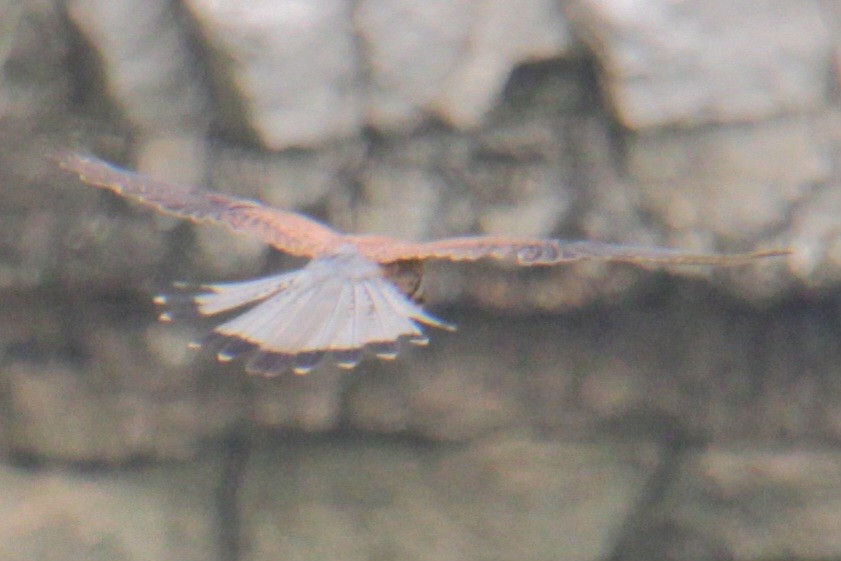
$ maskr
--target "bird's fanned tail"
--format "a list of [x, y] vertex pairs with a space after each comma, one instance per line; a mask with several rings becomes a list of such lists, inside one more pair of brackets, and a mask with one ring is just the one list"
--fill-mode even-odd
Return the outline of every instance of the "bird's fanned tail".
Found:
[[[403, 294], [383, 276], [379, 266], [351, 251], [333, 256], [315, 259], [300, 270], [249, 281], [201, 285], [202, 291], [191, 298], [198, 315], [210, 316], [254, 305], [249, 309], [216, 327], [201, 344], [214, 347], [221, 362], [243, 357], [250, 372], [274, 376], [290, 368], [300, 374], [308, 372], [328, 353], [341, 368], [352, 368], [360, 362], [366, 351], [386, 359], [395, 358], [401, 338], [421, 346], [428, 341], [422, 329], [422, 324], [448, 330], [454, 327], [429, 314]], [[163, 296], [155, 301], [166, 307], [170, 298]], [[165, 310], [162, 319], [172, 319]]]

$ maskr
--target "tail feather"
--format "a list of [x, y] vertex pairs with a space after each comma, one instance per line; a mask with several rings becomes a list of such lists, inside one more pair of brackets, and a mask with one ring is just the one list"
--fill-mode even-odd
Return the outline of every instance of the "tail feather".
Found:
[[309, 351], [295, 355], [293, 368], [294, 374], [307, 374], [323, 359], [326, 354], [326, 351]]
[[356, 288], [353, 284], [348, 284], [343, 291], [341, 302], [337, 304], [336, 315], [336, 321], [332, 336], [334, 346], [338, 349], [358, 349], [363, 345], [360, 341], [359, 336], [359, 323], [357, 318], [359, 305]]
[[378, 358], [386, 360], [393, 360], [398, 356], [399, 348], [396, 341], [377, 341], [369, 344], [368, 347]]
[[227, 283], [203, 284], [200, 288], [207, 291], [194, 296], [193, 300], [199, 312], [203, 315], [208, 316], [235, 309], [254, 302], [263, 300], [287, 287], [294, 279], [294, 273], [284, 273], [278, 275], [247, 281]]
[[343, 314], [342, 294], [347, 285], [339, 279], [327, 279], [314, 287], [312, 296], [307, 302], [303, 298], [296, 300], [297, 308], [295, 318], [282, 332], [277, 332], [267, 341], [268, 343], [308, 350], [327, 349], [333, 348], [335, 343], [332, 337], [337, 317]]
[[297, 293], [290, 290], [278, 293], [238, 316], [236, 316], [215, 328], [216, 331], [230, 337], [236, 337], [243, 338], [258, 344], [272, 337], [272, 334], [290, 324], [294, 320], [298, 306], [312, 298], [311, 290], [303, 291]]
[[195, 293], [185, 286], [179, 283], [172, 292], [156, 295], [152, 302], [159, 308], [158, 319], [163, 322], [169, 322], [173, 321], [198, 318], [202, 316], [198, 309], [195, 300]]
[[[318, 326], [318, 322], [309, 329], [310, 333], [303, 346], [309, 348], [345, 348], [344, 342], [337, 340], [344, 327], [353, 314], [348, 313], [350, 306], [349, 297], [352, 287], [343, 284], [336, 289], [324, 290], [328, 287], [322, 288], [323, 298], [316, 303], [320, 308], [324, 303], [323, 318]], [[314, 309], [311, 317], [317, 317], [320, 313]]]
[[376, 341], [385, 341], [396, 340], [402, 335], [417, 335], [421, 332], [417, 324], [408, 316], [403, 314], [399, 308], [394, 306], [386, 294], [390, 285], [384, 285], [380, 286], [370, 283], [366, 285], [366, 289], [374, 305], [373, 312], [378, 318], [379, 331], [372, 332], [372, 339]]
[[255, 350], [258, 346], [246, 340], [227, 338], [227, 342], [216, 352], [217, 359], [221, 362], [228, 362], [236, 359]]
[[[390, 285], [388, 285], [384, 293], [390, 304], [394, 309], [402, 313], [406, 317], [420, 322], [424, 324], [449, 331], [453, 331], [456, 329], [454, 325], [443, 321], [428, 313], [412, 301], [401, 294]], [[417, 335], [421, 335], [420, 331]]]
[[366, 341], [373, 339], [371, 333], [376, 326], [373, 321], [380, 321], [373, 316], [374, 305], [367, 291], [362, 283], [355, 283], [352, 285], [353, 297], [353, 303], [350, 311], [353, 324], [353, 335], [351, 348], [359, 347], [364, 345]]
[[420, 325], [449, 329], [453, 327], [426, 312], [402, 293], [383, 275], [379, 266], [354, 253], [346, 253], [314, 260], [301, 270], [250, 281], [202, 285], [205, 291], [195, 296], [192, 302], [201, 315], [212, 315], [253, 304], [251, 308], [216, 327], [205, 343], [217, 348], [217, 358], [224, 362], [246, 355], [246, 369], [250, 372], [274, 375], [291, 368], [295, 373], [306, 374], [329, 353], [341, 368], [352, 368], [360, 362], [366, 350], [380, 358], [391, 359], [397, 356], [400, 340], [405, 339], [414, 344], [425, 344], [428, 340]]
[[351, 369], [358, 365], [364, 357], [364, 351], [361, 347], [354, 349], [340, 349], [332, 351], [332, 356], [338, 366], [344, 369]]

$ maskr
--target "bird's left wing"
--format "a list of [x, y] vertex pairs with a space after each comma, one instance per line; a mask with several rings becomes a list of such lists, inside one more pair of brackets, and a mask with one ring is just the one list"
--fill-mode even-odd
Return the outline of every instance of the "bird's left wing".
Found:
[[523, 266], [553, 265], [585, 261], [621, 262], [641, 266], [676, 265], [736, 265], [762, 258], [789, 254], [790, 250], [775, 250], [733, 254], [695, 253], [668, 248], [627, 246], [591, 241], [579, 241], [569, 242], [553, 239], [538, 240], [487, 236], [453, 238], [421, 243], [399, 242], [385, 243], [379, 238], [360, 236], [352, 238], [364, 256], [381, 263], [390, 263], [395, 261], [433, 259], [456, 261], [474, 261], [487, 258], [495, 259]]
[[312, 256], [322, 253], [339, 242], [340, 234], [320, 223], [296, 213], [268, 207], [256, 201], [161, 181], [122, 169], [95, 158], [67, 151], [53, 156], [61, 168], [76, 173], [84, 183], [107, 189], [120, 195], [156, 209], [164, 213], [195, 221], [215, 221], [225, 224], [235, 231], [254, 236], [284, 252], [295, 255]]

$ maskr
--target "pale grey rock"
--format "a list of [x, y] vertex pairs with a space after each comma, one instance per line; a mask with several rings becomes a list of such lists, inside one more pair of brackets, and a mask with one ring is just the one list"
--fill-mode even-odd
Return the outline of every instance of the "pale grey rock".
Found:
[[252, 458], [242, 495], [244, 534], [249, 545], [248, 560], [330, 558], [353, 560], [380, 557], [424, 560], [459, 559], [601, 559], [610, 547], [610, 539], [633, 506], [646, 471], [657, 458], [641, 447], [636, 450], [612, 444], [581, 444], [515, 436], [487, 438], [463, 449], [418, 447], [399, 442], [356, 439], [349, 441], [319, 441], [291, 440], [262, 450]]
[[[254, 378], [249, 381], [249, 400], [246, 411], [249, 418], [260, 427], [300, 432], [321, 433], [336, 430], [340, 425], [342, 414], [344, 382], [348, 373], [325, 360], [317, 369], [318, 376], [296, 376], [290, 372], [275, 378]], [[242, 364], [237, 364], [228, 369], [234, 378], [243, 374]]]
[[3, 0], [0, 4], [0, 16], [2, 16], [2, 27], [0, 27], [0, 35], [4, 39], [0, 43], [0, 68], [4, 67], [6, 62], [9, 58], [14, 45], [15, 34], [21, 22], [24, 12], [25, 5], [9, 0]]
[[632, 135], [627, 142], [627, 171], [639, 189], [638, 205], [661, 217], [676, 237], [683, 231], [702, 232], [711, 237], [756, 246], [771, 232], [784, 228], [790, 210], [808, 199], [814, 185], [831, 181], [831, 164], [825, 157], [826, 141], [816, 134], [810, 118], [793, 117], [767, 121], [757, 124], [655, 134]]
[[232, 279], [236, 280], [260, 275], [265, 266], [268, 248], [262, 241], [248, 237], [233, 235], [229, 228], [215, 224], [199, 224], [195, 229], [195, 265], [206, 278], [201, 282], [213, 282], [213, 279], [221, 280]]
[[141, 138], [134, 146], [134, 150], [137, 155], [133, 171], [150, 176], [162, 181], [167, 181], [171, 183], [199, 186], [206, 182], [206, 173], [208, 154], [208, 148], [205, 140], [192, 135], [170, 135], [158, 134], [153, 136]]
[[832, 44], [827, 15], [821, 3], [813, 1], [791, 2], [787, 0], [719, 0], [695, 2], [664, 2], [657, 0], [630, 2], [619, 0], [574, 0], [567, 11], [574, 27], [599, 61], [609, 102], [622, 124], [635, 130], [663, 126], [695, 126], [706, 123], [757, 121], [783, 114], [807, 112], [820, 108], [825, 102], [826, 81], [830, 71]]
[[[364, 143], [355, 139], [328, 144], [312, 150], [291, 150], [279, 152], [260, 153], [252, 150], [222, 147], [213, 150], [210, 156], [210, 188], [250, 198], [257, 198], [269, 205], [285, 209], [303, 209], [323, 211], [331, 202], [345, 198], [355, 171], [364, 159], [366, 148]], [[332, 217], [338, 220], [342, 217]]]
[[354, 205], [354, 230], [368, 234], [390, 236], [399, 239], [421, 241], [429, 238], [437, 218], [441, 211], [441, 192], [445, 187], [443, 179], [437, 174], [428, 172], [421, 167], [406, 167], [384, 163], [369, 165], [362, 178], [362, 187], [357, 204]]
[[211, 51], [212, 62], [219, 82], [228, 86], [229, 94], [239, 102], [249, 126], [265, 146], [275, 150], [293, 146], [311, 146], [359, 133], [367, 124], [385, 130], [404, 130], [418, 124], [428, 115], [436, 115], [461, 128], [477, 127], [499, 98], [514, 68], [526, 62], [553, 58], [568, 51], [572, 42], [558, 5], [546, 0], [533, 0], [516, 6], [492, 0], [452, 2], [404, 3], [368, 1], [353, 5], [337, 0], [314, 2], [253, 2], [228, 5], [210, 1], [194, 0], [188, 4]]
[[14, 0], [3, 0], [0, 4], [0, 127], [4, 144], [22, 141], [9, 133], [14, 129], [31, 134], [39, 122], [56, 118], [65, 110], [72, 86], [65, 64], [70, 49], [71, 39], [63, 24], [62, 15], [56, 3], [46, 0], [23, 2]]
[[73, 39], [59, 4], [50, 0], [36, 0], [25, 2], [14, 0], [1, 0], [0, 5], [0, 289], [24, 291], [39, 286], [51, 277], [55, 260], [56, 209], [57, 191], [39, 179], [53, 170], [52, 163], [44, 159], [45, 147], [51, 145], [48, 131], [53, 132], [66, 117], [74, 87], [74, 78], [66, 63], [72, 50]]
[[837, 521], [841, 513], [841, 464], [838, 452], [801, 447], [758, 447], [747, 444], [743, 446], [714, 446], [706, 450], [687, 454], [660, 508], [663, 517], [684, 528], [694, 529], [709, 542], [726, 551], [736, 560], [754, 560], [776, 558], [792, 558], [811, 559], [836, 557], [841, 549], [841, 533]]
[[814, 288], [835, 285], [841, 273], [841, 224], [838, 219], [841, 208], [841, 189], [838, 184], [831, 184], [811, 193], [807, 200], [797, 211], [792, 219], [792, 246], [794, 253], [790, 259], [792, 273], [803, 283]]
[[515, 3], [495, 0], [432, 1], [428, 2], [366, 0], [357, 4], [353, 20], [359, 33], [367, 72], [368, 92], [366, 115], [369, 123], [384, 130], [398, 130], [413, 126], [429, 115], [437, 115], [460, 129], [478, 126], [498, 100], [514, 67], [527, 62], [555, 58], [567, 53], [573, 43], [557, 2], [542, 0]]
[[[445, 333], [439, 332], [432, 335], [435, 344], [442, 344], [434, 353], [428, 354], [425, 348], [407, 356], [405, 364], [401, 367], [407, 377], [403, 383], [405, 387], [407, 424], [411, 432], [432, 440], [457, 441], [468, 441], [498, 430], [526, 425], [529, 418], [527, 405], [521, 401], [518, 391], [520, 383], [505, 374], [514, 370], [520, 357], [506, 342], [503, 334], [475, 325], [464, 325], [465, 329], [475, 328], [479, 330], [457, 339], [463, 346], [458, 352], [451, 346], [456, 342]], [[500, 352], [487, 353], [487, 348], [479, 349], [478, 344], [496, 345], [495, 350]]]
[[488, 112], [496, 103], [513, 70], [521, 64], [558, 58], [569, 55], [573, 45], [568, 29], [557, 2], [553, 0], [530, 0], [514, 3], [503, 0], [481, 0], [473, 6], [473, 20], [466, 48], [456, 70], [442, 89], [440, 97], [436, 100], [435, 108], [446, 120], [461, 128], [471, 128], [480, 125]]
[[229, 86], [242, 108], [245, 121], [264, 146], [271, 150], [278, 150], [292, 146], [310, 146], [359, 133], [363, 121], [359, 59], [351, 23], [351, 5], [343, 0], [250, 0], [232, 3], [213, 0], [189, 0], [187, 4], [200, 29], [200, 33], [209, 46], [210, 63]]
[[108, 98], [118, 106], [133, 125], [148, 135], [167, 134], [180, 131], [203, 132], [209, 123], [209, 99], [185, 30], [179, 24], [170, 2], [155, 0], [140, 0], [113, 2], [106, 0], [71, 0], [67, 4], [69, 14], [85, 36], [93, 45], [103, 65]]
[[385, 130], [396, 130], [420, 123], [434, 109], [430, 106], [436, 98], [442, 95], [442, 87], [457, 67], [469, 41], [473, 8], [477, 3], [473, 0], [434, 0], [422, 3], [398, 1], [364, 0], [357, 3], [353, 16], [368, 74], [366, 109], [366, 117], [372, 125]]
[[220, 462], [215, 459], [135, 471], [85, 474], [59, 470], [25, 471], [0, 465], [0, 557], [9, 561], [25, 561], [33, 559], [48, 561], [144, 561], [174, 559], [189, 561], [206, 560], [215, 556], [217, 541], [213, 486], [207, 484], [217, 477]]
[[[841, 275], [841, 224], [838, 219], [841, 208], [841, 177], [833, 166], [831, 176], [828, 180], [814, 183], [808, 194], [792, 212], [786, 234], [790, 239], [794, 253], [790, 259], [792, 275], [796, 277], [800, 283], [812, 289], [826, 290], [836, 286]], [[841, 114], [839, 107], [835, 106], [815, 120], [815, 135], [825, 143], [825, 155], [830, 164], [837, 160], [841, 143]]]
[[106, 293], [132, 289], [149, 280], [149, 273], [154, 271], [166, 261], [168, 241], [170, 237], [171, 223], [162, 222], [159, 227], [150, 215], [124, 209], [124, 213], [113, 213], [114, 201], [106, 195], [91, 190], [87, 193], [77, 193], [78, 198], [66, 208], [73, 209], [73, 214], [60, 213], [52, 218], [53, 243], [58, 243], [49, 254], [45, 279], [57, 279], [69, 288], [86, 291], [91, 294], [101, 291]]
[[[60, 316], [46, 299], [33, 299], [26, 301], [16, 300], [2, 313], [4, 373], [1, 382], [6, 401], [6, 410], [0, 430], [4, 449], [23, 457], [64, 462], [121, 464], [139, 458], [191, 459], [203, 438], [225, 432], [241, 411], [240, 399], [223, 380], [198, 387], [200, 370], [191, 364], [196, 357], [163, 358], [158, 355], [176, 344], [165, 337], [175, 337], [180, 345], [189, 338], [182, 329], [162, 334], [157, 330], [146, 332], [154, 317], [106, 300], [63, 309]], [[108, 319], [107, 309], [120, 316], [121, 320]]]

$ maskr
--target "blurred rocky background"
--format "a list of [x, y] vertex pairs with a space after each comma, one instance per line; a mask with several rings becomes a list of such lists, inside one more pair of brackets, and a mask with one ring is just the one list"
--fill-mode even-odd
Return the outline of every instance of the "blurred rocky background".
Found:
[[[0, 560], [587, 560], [624, 561], [841, 559], [841, 0], [0, 0]], [[792, 256], [727, 270], [648, 271], [600, 265], [520, 271], [492, 264], [430, 267], [426, 294], [437, 314], [460, 325], [457, 333], [433, 333], [429, 349], [407, 349], [396, 362], [367, 361], [348, 374], [325, 366], [304, 377], [249, 378], [238, 363], [224, 366], [185, 347], [207, 324], [157, 325], [150, 299], [174, 280], [240, 279], [296, 264], [261, 245], [213, 226], [194, 226], [151, 214], [57, 172], [47, 153], [69, 147], [162, 178], [251, 197], [316, 216], [346, 231], [422, 239], [467, 233], [592, 239], [708, 252], [792, 247]]]

